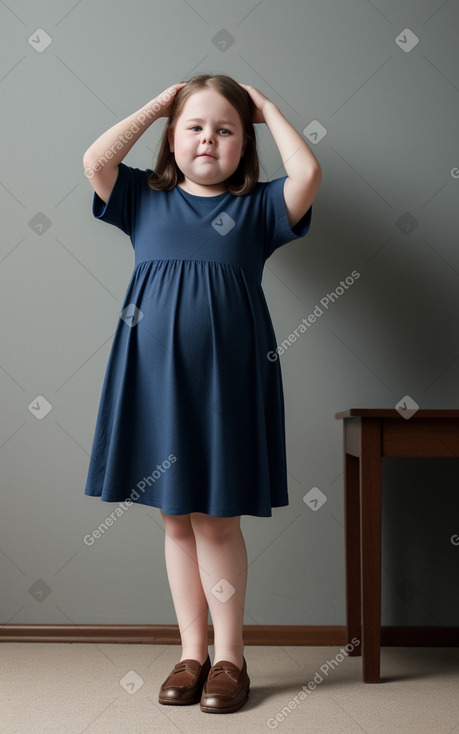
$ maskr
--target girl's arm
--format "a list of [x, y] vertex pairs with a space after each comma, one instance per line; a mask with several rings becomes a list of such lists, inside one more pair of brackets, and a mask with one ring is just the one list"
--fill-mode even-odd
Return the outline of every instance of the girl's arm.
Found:
[[118, 176], [118, 165], [149, 126], [160, 117], [168, 116], [168, 109], [175, 94], [186, 83], [180, 83], [174, 85], [152, 100], [139, 110], [115, 125], [100, 136], [86, 151], [83, 158], [84, 171], [95, 191], [103, 201], [107, 202]]
[[241, 84], [246, 90], [252, 99], [256, 109], [253, 119], [254, 123], [265, 123], [270, 131], [278, 148], [287, 176], [284, 186], [284, 198], [290, 227], [294, 227], [309, 209], [315, 197], [321, 181], [321, 167], [306, 142], [282, 114], [275, 104], [265, 97], [261, 92], [249, 85]]

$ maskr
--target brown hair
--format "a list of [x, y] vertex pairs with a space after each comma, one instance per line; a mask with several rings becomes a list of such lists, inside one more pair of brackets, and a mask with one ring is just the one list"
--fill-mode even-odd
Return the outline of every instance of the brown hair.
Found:
[[171, 105], [169, 118], [164, 130], [160, 145], [157, 162], [155, 169], [148, 177], [148, 183], [151, 188], [157, 190], [170, 190], [184, 180], [184, 175], [176, 163], [174, 154], [170, 150], [168, 136], [181, 112], [187, 99], [194, 93], [204, 88], [210, 88], [224, 96], [237, 111], [241, 120], [246, 143], [245, 151], [235, 172], [227, 179], [226, 184], [229, 192], [235, 195], [242, 195], [250, 193], [258, 182], [259, 166], [254, 127], [252, 123], [254, 104], [247, 91], [231, 78], [225, 75], [213, 75], [203, 74], [193, 78], [183, 87], [177, 93]]

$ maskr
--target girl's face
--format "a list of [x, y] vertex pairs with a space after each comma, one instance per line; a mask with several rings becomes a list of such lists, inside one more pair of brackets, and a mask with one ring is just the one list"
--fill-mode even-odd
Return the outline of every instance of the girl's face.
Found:
[[245, 139], [241, 120], [238, 113], [228, 100], [213, 89], [205, 88], [194, 93], [186, 101], [180, 115], [175, 122], [174, 128], [169, 134], [169, 144], [178, 166], [185, 176], [184, 184], [192, 183], [193, 190], [204, 195], [212, 195], [226, 191], [225, 181], [236, 171], [245, 148]]

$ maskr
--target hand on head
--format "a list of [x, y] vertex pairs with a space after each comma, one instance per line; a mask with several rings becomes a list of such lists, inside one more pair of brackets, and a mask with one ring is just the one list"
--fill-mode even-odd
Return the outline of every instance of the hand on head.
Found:
[[245, 89], [249, 95], [253, 103], [254, 107], [254, 113], [252, 119], [252, 123], [264, 123], [265, 121], [263, 110], [266, 103], [269, 102], [268, 98], [253, 86], [240, 83], [238, 84]]

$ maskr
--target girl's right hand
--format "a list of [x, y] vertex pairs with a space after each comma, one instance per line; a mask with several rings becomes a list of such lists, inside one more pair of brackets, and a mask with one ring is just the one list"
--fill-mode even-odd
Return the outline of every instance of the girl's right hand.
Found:
[[176, 94], [187, 82], [182, 82], [171, 86], [136, 112], [113, 126], [99, 137], [85, 153], [83, 159], [84, 171], [101, 200], [107, 203], [117, 179], [120, 164], [135, 143], [148, 127], [159, 117], [169, 117], [169, 108]]
[[169, 108], [175, 96], [180, 89], [186, 86], [187, 82], [183, 82], [172, 85], [151, 101], [149, 106], [155, 113], [157, 117], [169, 117]]

